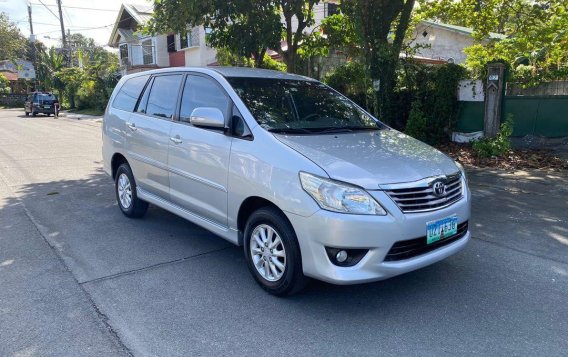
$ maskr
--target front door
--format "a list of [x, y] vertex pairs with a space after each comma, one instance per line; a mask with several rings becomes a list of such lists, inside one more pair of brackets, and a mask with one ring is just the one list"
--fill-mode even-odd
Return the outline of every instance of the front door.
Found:
[[178, 74], [155, 76], [148, 85], [134, 113], [131, 113], [128, 125], [130, 133], [128, 153], [133, 160], [131, 164], [138, 186], [148, 192], [167, 200], [169, 199], [168, 153], [172, 121], [176, 106], [179, 91], [183, 76]]
[[170, 182], [170, 192], [171, 200], [176, 204], [202, 217], [222, 226], [227, 226], [227, 190], [229, 161], [232, 137], [225, 134], [223, 129], [208, 129], [196, 127], [190, 124], [190, 116], [193, 110], [198, 107], [213, 107], [218, 108], [225, 114], [226, 122], [229, 117], [231, 102], [223, 88], [212, 78], [196, 74], [187, 76], [183, 88], [179, 119], [172, 124], [169, 156]]

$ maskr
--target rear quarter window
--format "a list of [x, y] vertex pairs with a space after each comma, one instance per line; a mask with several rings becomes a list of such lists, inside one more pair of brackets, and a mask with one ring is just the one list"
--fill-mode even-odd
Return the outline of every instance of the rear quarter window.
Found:
[[140, 76], [131, 78], [126, 81], [119, 90], [113, 102], [112, 107], [118, 109], [132, 112], [134, 109], [140, 95], [143, 89], [149, 78], [149, 75]]

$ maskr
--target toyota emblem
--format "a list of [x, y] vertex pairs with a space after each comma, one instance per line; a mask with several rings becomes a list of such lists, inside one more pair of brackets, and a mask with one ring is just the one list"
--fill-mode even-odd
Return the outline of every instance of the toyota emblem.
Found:
[[434, 194], [438, 197], [442, 197], [446, 195], [446, 185], [444, 182], [440, 181], [437, 181], [432, 185]]

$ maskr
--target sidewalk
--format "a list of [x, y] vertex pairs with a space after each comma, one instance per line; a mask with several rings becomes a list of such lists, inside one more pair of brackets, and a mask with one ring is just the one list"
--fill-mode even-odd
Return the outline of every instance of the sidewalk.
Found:
[[63, 111], [59, 113], [59, 117], [70, 119], [81, 120], [85, 120], [102, 121], [103, 116], [96, 116], [83, 114], [79, 114], [66, 111]]

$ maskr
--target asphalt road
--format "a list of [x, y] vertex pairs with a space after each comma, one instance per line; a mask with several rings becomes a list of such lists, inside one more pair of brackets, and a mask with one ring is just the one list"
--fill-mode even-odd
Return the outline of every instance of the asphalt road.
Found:
[[114, 198], [112, 181], [102, 172], [100, 123], [92, 120], [25, 118], [20, 111], [0, 110], [0, 356], [132, 355], [143, 356], [226, 355], [567, 355], [568, 343], [568, 175], [474, 171], [469, 178], [474, 195], [473, 240], [465, 250], [444, 261], [418, 271], [378, 283], [340, 287], [314, 281], [302, 294], [288, 298], [271, 297], [256, 286], [245, 265], [242, 251], [198, 227], [153, 206], [143, 220], [129, 220], [120, 213]]

